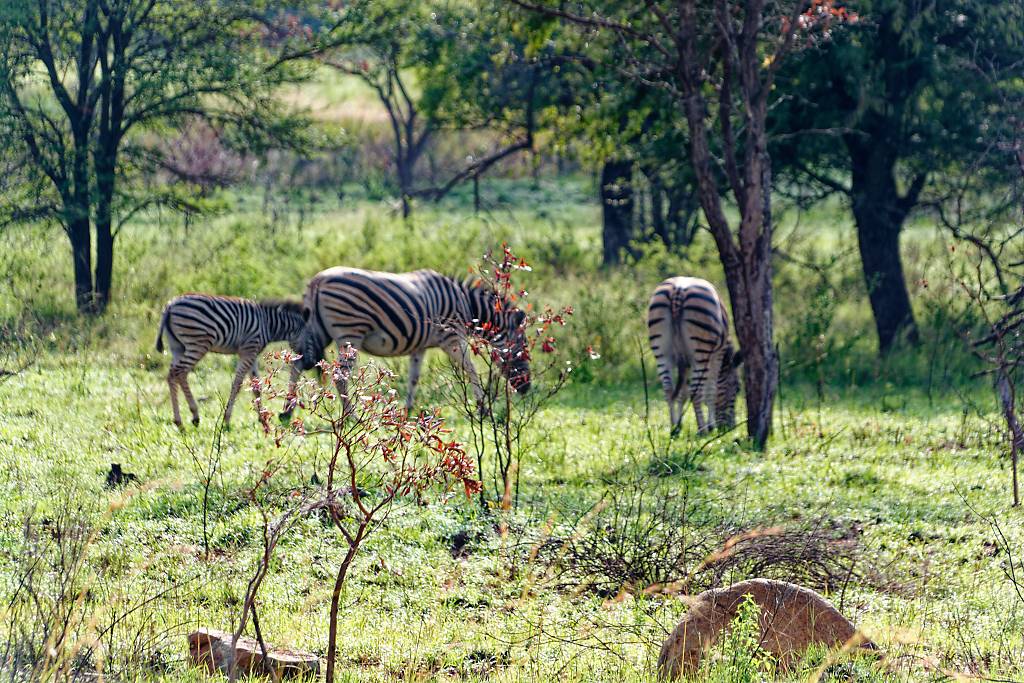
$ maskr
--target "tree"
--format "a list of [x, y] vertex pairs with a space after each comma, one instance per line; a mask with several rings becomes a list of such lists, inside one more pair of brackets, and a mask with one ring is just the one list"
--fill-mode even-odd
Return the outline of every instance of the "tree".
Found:
[[429, 23], [425, 4], [417, 0], [400, 0], [353, 8], [351, 18], [343, 30], [342, 45], [332, 54], [322, 55], [321, 61], [335, 70], [358, 78], [371, 88], [386, 111], [392, 131], [393, 159], [400, 197], [403, 217], [410, 216], [415, 166], [438, 128], [438, 121], [422, 115], [417, 94], [407, 83], [409, 72], [421, 59], [420, 49], [425, 36], [424, 29]]
[[[281, 468], [281, 457], [269, 461], [249, 496], [263, 517], [264, 552], [249, 583], [233, 639], [237, 643], [250, 613], [254, 616], [257, 593], [268, 572], [274, 549], [284, 530], [298, 517], [321, 511], [348, 546], [336, 571], [329, 611], [325, 680], [334, 683], [343, 589], [356, 557], [368, 537], [383, 528], [390, 516], [403, 506], [425, 505], [436, 499], [444, 503], [460, 490], [469, 498], [481, 489], [473, 464], [460, 443], [454, 440], [438, 410], [426, 410], [411, 416], [391, 386], [395, 377], [389, 370], [370, 364], [353, 369], [345, 358], [319, 362], [322, 382], [304, 381], [298, 387], [300, 399], [318, 425], [307, 430], [302, 417], [280, 427], [267, 407], [286, 392], [273, 380], [293, 357], [284, 354], [285, 364], [274, 367], [266, 377], [253, 379], [254, 405], [264, 431], [278, 446], [301, 443], [312, 434], [324, 435], [331, 443], [330, 456], [321, 472], [325, 480], [311, 496], [292, 489], [285, 498], [284, 511], [272, 521], [259, 494]], [[354, 410], [341, 409], [332, 385], [344, 374], [356, 406]]]
[[[342, 29], [335, 37], [340, 45], [320, 59], [332, 68], [361, 79], [372, 89], [386, 111], [392, 132], [393, 158], [403, 217], [409, 217], [414, 197], [438, 201], [461, 182], [478, 177], [506, 157], [532, 148], [539, 115], [558, 95], [556, 62], [544, 53], [527, 55], [527, 47], [515, 33], [499, 3], [452, 4], [428, 2], [424, 0], [389, 0], [346, 11]], [[499, 138], [491, 151], [481, 155], [468, 154], [468, 163], [440, 185], [426, 188], [416, 182], [416, 164], [439, 133], [448, 130], [484, 130]]]
[[825, 193], [839, 193], [848, 198], [856, 225], [862, 264], [881, 352], [886, 354], [902, 337], [915, 343], [918, 335], [900, 254], [900, 235], [908, 217], [928, 200], [928, 191], [944, 175], [963, 173], [965, 162], [983, 153], [984, 130], [991, 124], [995, 93], [992, 83], [978, 77], [978, 60], [1017, 65], [1024, 56], [1024, 13], [1020, 2], [990, 3], [979, 0], [941, 0], [926, 3], [897, 0], [853, 0], [846, 5], [859, 21], [791, 61], [780, 76], [779, 87], [787, 93], [773, 113], [773, 127], [781, 136], [772, 151], [781, 172], [795, 184], [813, 183]]
[[159, 193], [133, 197], [131, 182], [145, 168], [159, 167], [163, 149], [142, 137], [141, 132], [186, 126], [198, 116], [248, 139], [287, 140], [294, 131], [291, 120], [280, 115], [271, 94], [275, 87], [298, 77], [288, 54], [297, 42], [303, 44], [300, 52], [311, 49], [308, 34], [293, 31], [284, 11], [270, 0], [263, 2], [192, 0], [26, 0], [0, 6], [0, 124], [3, 138], [16, 146], [7, 152], [23, 161], [23, 180], [33, 187], [15, 195], [15, 202], [31, 197], [35, 207], [13, 206], [3, 212], [8, 220], [55, 219], [65, 230], [71, 246], [77, 308], [84, 313], [101, 313], [110, 301], [115, 240], [123, 223], [141, 209], [162, 200]]
[[[745, 354], [744, 370], [748, 433], [756, 447], [764, 447], [770, 432], [772, 408], [777, 385], [777, 360], [773, 343], [771, 243], [773, 226], [771, 212], [772, 168], [768, 152], [767, 115], [778, 69], [796, 46], [797, 35], [809, 32], [836, 16], [837, 10], [820, 0], [766, 3], [761, 0], [736, 1], [720, 0], [666, 2], [646, 0], [642, 9], [632, 3], [583, 1], [553, 6], [525, 0], [513, 1], [548, 18], [564, 21], [625, 47], [625, 57], [617, 66], [624, 78], [666, 90], [686, 122], [689, 145], [688, 160], [697, 182], [699, 200], [724, 267], [738, 340]], [[730, 220], [720, 187], [724, 182], [739, 211], [739, 221]]]
[[1018, 113], [1024, 109], [1024, 95], [1018, 63], [987, 59], [978, 51], [965, 51], [964, 68], [970, 68], [989, 94], [990, 120], [979, 139], [983, 152], [964, 162], [962, 174], [947, 174], [939, 200], [930, 204], [943, 226], [959, 241], [950, 246], [950, 272], [962, 296], [960, 320], [968, 321], [961, 332], [971, 351], [984, 364], [983, 374], [991, 377], [1006, 427], [1009, 449], [1013, 506], [1020, 506], [1019, 461], [1024, 451], [1024, 279], [1024, 123]]
[[626, 159], [607, 159], [602, 166], [600, 181], [600, 195], [602, 211], [602, 226], [603, 264], [618, 264], [623, 251], [628, 249], [634, 237], [633, 215], [634, 209], [633, 174], [633, 161]]
[[682, 153], [688, 146], [685, 127], [665, 93], [645, 85], [617, 82], [620, 74], [609, 72], [595, 82], [600, 94], [587, 116], [587, 122], [574, 133], [593, 154], [595, 136], [610, 140], [606, 148], [599, 146], [596, 151], [603, 157], [600, 185], [603, 223], [603, 260], [605, 264], [618, 263], [622, 251], [628, 249], [631, 242], [657, 240], [670, 250], [686, 247], [693, 241], [697, 227], [697, 188], [692, 168]]

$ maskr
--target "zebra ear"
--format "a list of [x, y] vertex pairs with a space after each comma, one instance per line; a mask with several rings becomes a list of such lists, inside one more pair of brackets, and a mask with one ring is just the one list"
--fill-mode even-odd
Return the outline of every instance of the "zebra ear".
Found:
[[744, 359], [744, 354], [742, 348], [733, 353], [731, 361], [732, 368], [738, 368], [742, 363]]
[[522, 326], [525, 319], [525, 313], [520, 310], [515, 310], [512, 316], [512, 322], [515, 327], [519, 327]]
[[311, 310], [307, 307], [303, 307], [302, 313], [303, 321], [308, 322], [310, 318], [311, 314]]

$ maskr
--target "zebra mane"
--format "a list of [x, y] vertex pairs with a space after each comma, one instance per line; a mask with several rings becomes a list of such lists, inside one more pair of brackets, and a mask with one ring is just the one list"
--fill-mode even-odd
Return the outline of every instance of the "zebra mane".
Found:
[[282, 298], [261, 299], [257, 302], [262, 308], [271, 309], [282, 308], [285, 312], [302, 316], [303, 304], [299, 301], [292, 299]]
[[482, 291], [492, 295], [501, 301], [502, 306], [502, 310], [507, 311], [518, 310], [518, 306], [507, 296], [499, 293], [479, 275], [471, 273], [464, 277], [461, 281], [455, 278], [451, 278], [462, 285], [468, 291]]

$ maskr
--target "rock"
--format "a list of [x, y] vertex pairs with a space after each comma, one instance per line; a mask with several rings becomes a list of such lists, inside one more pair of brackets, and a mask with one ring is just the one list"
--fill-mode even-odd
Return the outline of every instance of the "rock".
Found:
[[830, 603], [815, 591], [782, 581], [755, 579], [737, 583], [725, 588], [708, 590], [692, 598], [690, 610], [664, 643], [658, 661], [659, 676], [663, 679], [673, 679], [696, 671], [705, 652], [713, 646], [734, 617], [745, 596], [749, 594], [761, 609], [761, 647], [775, 656], [781, 669], [785, 669], [812, 644], [836, 647], [876, 648], [863, 634]]
[[[233, 660], [237, 662], [238, 675], [251, 675], [263, 673], [263, 656], [259, 643], [254, 639], [243, 637], [239, 639], [233, 651], [231, 647], [232, 633], [213, 629], [201, 628], [188, 635], [190, 658], [194, 664], [205, 667], [212, 673], [219, 671], [227, 673]], [[272, 677], [276, 680], [303, 677], [316, 677], [319, 673], [319, 659], [313, 654], [273, 647], [267, 643], [268, 654], [267, 659], [268, 668], [273, 672]]]

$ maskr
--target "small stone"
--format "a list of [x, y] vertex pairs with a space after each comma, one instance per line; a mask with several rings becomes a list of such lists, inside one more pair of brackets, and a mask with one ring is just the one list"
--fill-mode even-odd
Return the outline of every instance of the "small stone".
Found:
[[[239, 675], [253, 675], [263, 673], [263, 656], [258, 640], [241, 636], [233, 650], [231, 646], [233, 633], [213, 629], [201, 628], [188, 635], [190, 660], [196, 665], [205, 667], [211, 673], [221, 672], [228, 673], [234, 660], [237, 664], [237, 670]], [[282, 679], [315, 676], [319, 674], [319, 660], [314, 654], [274, 647], [267, 643], [267, 667], [276, 674], [275, 678]]]
[[691, 599], [691, 608], [663, 645], [658, 662], [659, 678], [672, 680], [697, 671], [703, 654], [714, 645], [735, 616], [746, 594], [760, 607], [761, 648], [774, 655], [783, 671], [812, 644], [838, 648], [853, 647], [872, 650], [877, 648], [829, 602], [815, 591], [782, 581], [755, 579], [741, 582], [725, 588], [708, 590]]

